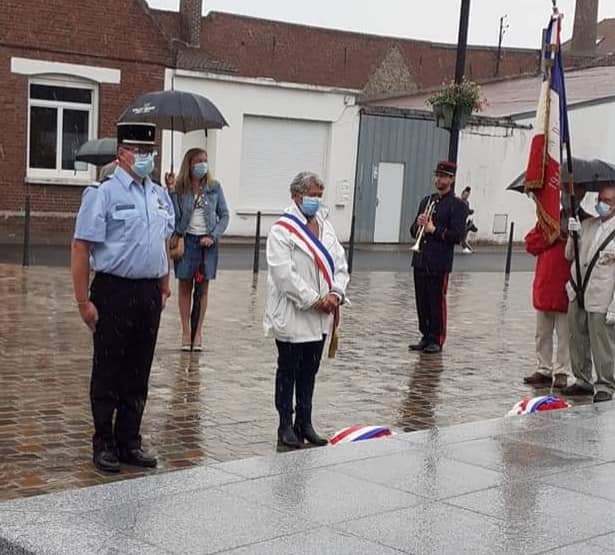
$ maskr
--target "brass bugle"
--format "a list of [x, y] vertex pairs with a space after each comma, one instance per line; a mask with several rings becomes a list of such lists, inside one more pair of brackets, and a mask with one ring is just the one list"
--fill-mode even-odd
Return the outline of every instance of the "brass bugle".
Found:
[[[421, 244], [425, 231], [425, 225], [419, 227], [415, 244], [411, 247], [410, 251], [417, 253], [421, 252]], [[435, 199], [431, 198], [427, 205], [424, 213], [427, 219], [431, 218], [433, 214], [436, 204]]]

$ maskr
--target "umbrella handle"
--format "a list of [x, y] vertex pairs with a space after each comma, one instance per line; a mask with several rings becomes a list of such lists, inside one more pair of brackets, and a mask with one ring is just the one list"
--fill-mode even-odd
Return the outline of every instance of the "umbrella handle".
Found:
[[[171, 120], [171, 173], [174, 173], [174, 118], [172, 115]], [[175, 82], [175, 75], [173, 75], [172, 78], [171, 86], [171, 90], [175, 90], [174, 86]]]
[[171, 173], [174, 173], [174, 125], [173, 116], [171, 119]]

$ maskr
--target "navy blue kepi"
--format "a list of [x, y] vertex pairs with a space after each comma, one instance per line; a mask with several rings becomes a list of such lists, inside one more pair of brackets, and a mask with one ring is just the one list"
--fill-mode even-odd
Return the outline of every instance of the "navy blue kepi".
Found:
[[117, 122], [117, 140], [118, 144], [136, 144], [155, 145], [156, 131], [156, 125], [152, 123], [130, 122]]

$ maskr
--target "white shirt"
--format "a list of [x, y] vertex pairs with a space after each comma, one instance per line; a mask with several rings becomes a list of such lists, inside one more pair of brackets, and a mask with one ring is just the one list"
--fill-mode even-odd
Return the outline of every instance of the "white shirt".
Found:
[[199, 194], [187, 229], [187, 233], [198, 236], [207, 235], [209, 231], [206, 224], [206, 206], [207, 200], [205, 195]]

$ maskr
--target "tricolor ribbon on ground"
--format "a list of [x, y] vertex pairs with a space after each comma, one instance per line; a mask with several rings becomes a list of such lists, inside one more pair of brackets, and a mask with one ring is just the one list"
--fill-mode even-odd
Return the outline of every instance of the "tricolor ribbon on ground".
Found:
[[548, 242], [553, 243], [560, 235], [560, 205], [562, 144], [569, 141], [569, 133], [563, 65], [561, 51], [561, 14], [555, 13], [551, 18], [545, 36], [544, 54], [545, 60], [545, 72], [540, 95], [535, 124], [535, 133], [532, 139], [524, 186], [525, 192], [531, 194], [536, 203], [538, 224]]
[[362, 441], [372, 439], [391, 437], [394, 433], [391, 429], [385, 426], [372, 426], [356, 425], [344, 428], [335, 433], [330, 439], [329, 444], [334, 445], [341, 443], [346, 443]]
[[540, 396], [529, 399], [523, 399], [515, 405], [507, 414], [507, 416], [524, 415], [539, 412], [569, 408], [570, 404], [565, 400], [557, 396], [547, 395], [545, 396]]

